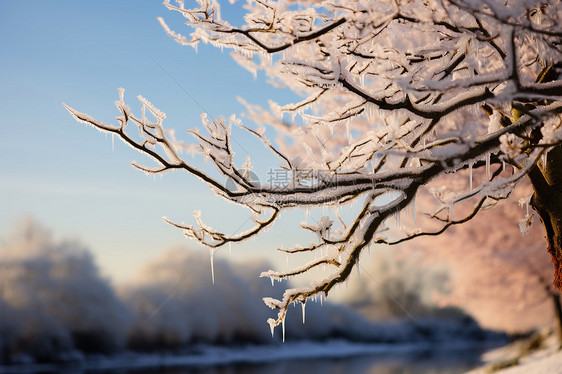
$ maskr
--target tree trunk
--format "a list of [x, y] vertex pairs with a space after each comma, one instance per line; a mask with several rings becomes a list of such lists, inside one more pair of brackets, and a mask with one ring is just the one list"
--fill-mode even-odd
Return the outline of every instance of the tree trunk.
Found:
[[559, 344], [559, 348], [562, 349], [562, 312], [561, 295], [555, 291], [549, 293], [550, 294], [553, 304], [555, 315], [556, 332], [558, 339]]
[[[558, 340], [562, 350], [562, 309], [560, 293], [556, 291], [562, 292], [562, 145], [558, 145], [548, 152], [545, 158], [534, 167], [528, 174], [534, 189], [534, 193], [531, 200], [531, 205], [539, 215], [544, 227], [548, 246], [547, 250], [551, 256], [554, 267], [554, 279], [552, 283], [557, 290], [547, 290], [553, 302]], [[548, 82], [558, 80], [559, 76], [557, 69], [550, 67], [545, 67], [537, 77], [536, 82]]]
[[[532, 197], [531, 204], [534, 209], [539, 215], [545, 229], [548, 246], [548, 252], [550, 253], [554, 267], [554, 279], [553, 284], [557, 290], [562, 292], [562, 145], [558, 145], [548, 152], [545, 159], [538, 163], [528, 174], [534, 189], [534, 193]], [[556, 81], [560, 76], [556, 68], [551, 66], [546, 66], [539, 74], [536, 80], [537, 83]]]
[[[534, 209], [539, 215], [545, 229], [548, 248], [554, 267], [554, 279], [552, 283], [558, 291], [562, 291], [562, 149], [560, 145], [548, 152], [546, 162], [542, 161], [530, 171], [529, 176], [534, 189], [534, 193], [531, 200], [531, 204]], [[560, 293], [555, 290], [548, 291], [551, 297], [553, 304], [555, 316], [556, 330], [561, 350], [562, 348], [562, 309]]]
[[529, 175], [534, 189], [534, 193], [530, 203], [534, 209], [539, 215], [545, 229], [548, 248], [554, 267], [554, 278], [553, 285], [560, 291], [562, 291], [562, 146], [557, 146], [548, 153], [546, 162], [542, 161], [530, 171]]

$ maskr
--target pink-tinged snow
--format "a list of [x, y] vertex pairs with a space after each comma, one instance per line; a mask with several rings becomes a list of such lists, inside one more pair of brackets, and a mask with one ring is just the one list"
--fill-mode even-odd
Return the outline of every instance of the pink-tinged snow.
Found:
[[558, 352], [551, 355], [534, 358], [517, 366], [505, 369], [498, 372], [498, 374], [558, 374], [562, 373], [562, 352]]
[[506, 374], [558, 374], [562, 373], [562, 352], [559, 352], [552, 355], [538, 358], [530, 360], [529, 361], [517, 366], [503, 370], [497, 373]]

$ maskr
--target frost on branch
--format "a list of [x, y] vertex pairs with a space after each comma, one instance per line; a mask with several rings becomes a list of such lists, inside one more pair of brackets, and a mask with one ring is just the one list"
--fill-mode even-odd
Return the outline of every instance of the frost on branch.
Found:
[[[254, 74], [261, 69], [273, 85], [288, 88], [303, 97], [295, 103], [270, 103], [269, 110], [239, 100], [247, 107], [247, 116], [260, 125], [273, 127], [279, 135], [274, 144], [262, 131], [247, 127], [234, 117], [211, 120], [202, 115], [203, 128], [188, 131], [196, 141], [193, 147], [218, 171], [218, 179], [186, 162], [179, 151], [187, 146], [176, 141], [173, 133], [163, 127], [165, 115], [141, 96], [142, 116], [136, 117], [125, 104], [120, 90], [118, 126], [109, 125], [67, 107], [75, 119], [117, 136], [155, 161], [155, 167], [133, 166], [152, 174], [181, 169], [200, 179], [224, 199], [247, 208], [254, 226], [246, 232], [229, 236], [204, 224], [200, 213], [195, 215], [196, 226], [170, 222], [196, 241], [213, 248], [251, 238], [273, 224], [281, 212], [290, 208], [328, 207], [331, 212], [319, 219], [301, 224], [301, 228], [317, 235], [313, 243], [278, 249], [289, 254], [308, 252], [314, 259], [287, 271], [266, 271], [261, 275], [278, 281], [319, 269], [324, 275], [306, 287], [288, 289], [281, 300], [265, 299], [267, 305], [279, 311], [277, 317], [269, 321], [272, 328], [283, 323], [289, 305], [328, 295], [332, 288], [347, 280], [362, 251], [372, 243], [393, 245], [419, 237], [439, 235], [449, 227], [471, 220], [481, 210], [509, 197], [514, 186], [525, 176], [536, 171], [537, 162], [543, 171], [553, 161], [545, 156], [561, 143], [562, 84], [560, 80], [562, 32], [559, 1], [449, 0], [308, 2], [306, 7], [292, 2], [258, 1], [249, 3], [242, 25], [234, 25], [222, 18], [219, 1], [198, 0], [195, 8], [186, 7], [183, 2], [164, 1], [167, 8], [182, 15], [193, 31], [187, 36], [180, 35], [160, 20], [166, 33], [182, 45], [195, 45], [202, 41], [216, 47], [233, 49], [234, 60]], [[286, 185], [262, 184], [251, 178], [251, 157], [239, 167], [234, 162], [230, 127], [238, 126], [259, 139], [279, 160], [278, 168], [288, 173]], [[429, 182], [434, 188], [434, 206], [416, 218], [415, 195], [425, 192]], [[352, 215], [343, 220], [336, 208], [353, 204]], [[135, 138], [126, 126], [131, 121], [140, 134]], [[414, 228], [407, 227], [409, 213], [414, 216]], [[450, 175], [456, 175], [463, 183], [450, 183]], [[145, 118], [147, 110], [155, 120]]]

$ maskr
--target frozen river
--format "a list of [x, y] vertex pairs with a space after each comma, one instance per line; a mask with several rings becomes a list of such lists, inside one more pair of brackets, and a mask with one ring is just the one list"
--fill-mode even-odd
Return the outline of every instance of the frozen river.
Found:
[[420, 344], [371, 344], [351, 343], [343, 341], [331, 341], [322, 343], [305, 342], [265, 346], [222, 347], [210, 346], [194, 346], [185, 351], [172, 354], [150, 354], [144, 355], [136, 353], [122, 354], [110, 357], [101, 356], [78, 359], [73, 363], [60, 366], [54, 365], [29, 365], [5, 366], [0, 368], [0, 373], [85, 373], [154, 374], [158, 373], [173, 374], [234, 374], [239, 373], [266, 374], [295, 374], [299, 373], [346, 374], [415, 374], [463, 373], [479, 365], [481, 354], [493, 346], [480, 343], [442, 343], [438, 345]]

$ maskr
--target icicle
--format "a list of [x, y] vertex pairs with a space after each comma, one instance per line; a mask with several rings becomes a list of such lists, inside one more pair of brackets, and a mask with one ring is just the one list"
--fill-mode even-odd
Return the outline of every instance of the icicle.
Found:
[[486, 175], [488, 182], [490, 179], [490, 161], [491, 153], [487, 153], [485, 157], [486, 167]]
[[547, 157], [548, 151], [546, 150], [544, 150], [541, 156], [541, 160], [542, 162], [543, 168], [545, 168], [547, 163]]
[[283, 318], [281, 322], [282, 324], [282, 336], [283, 334], [282, 338], [283, 344], [285, 341], [285, 316], [283, 316]]
[[309, 219], [308, 218], [310, 214], [309, 207], [305, 207], [305, 219]]
[[212, 281], [213, 285], [215, 283], [214, 266], [214, 253], [213, 248], [210, 248], [210, 253], [211, 271]]
[[114, 135], [112, 132], [111, 136], [112, 140], [112, 152], [114, 152]]
[[306, 302], [302, 302], [301, 304], [302, 308], [302, 321], [304, 325], [305, 323], [305, 308]]
[[229, 242], [229, 255], [232, 255], [232, 242]]
[[356, 260], [356, 264], [355, 265], [357, 273], [357, 277], [360, 281], [360, 265], [358, 260]]
[[346, 131], [348, 142], [348, 144], [350, 144], [352, 143], [351, 134], [350, 125], [350, 121], [348, 118], [346, 121]]
[[275, 320], [271, 319], [269, 319], [268, 322], [270, 326], [270, 329], [271, 333], [273, 339], [274, 336], [275, 324]]
[[506, 171], [505, 170], [506, 165], [505, 161], [502, 160], [502, 172]]
[[270, 276], [271, 284], [273, 288], [274, 285], [274, 277]]
[[469, 177], [470, 191], [472, 191], [473, 187], [473, 164], [471, 161], [468, 165], [469, 173]]
[[321, 294], [319, 295], [320, 299], [320, 303], [322, 307], [323, 304], [323, 295]]
[[450, 216], [450, 220], [453, 221], [454, 221], [454, 202], [451, 202], [449, 206]]
[[414, 197], [412, 199], [412, 212], [414, 220], [414, 225], [417, 225], [416, 210], [416, 195], [414, 195]]
[[400, 210], [397, 209], [395, 216], [396, 225], [399, 229], [403, 228], [401, 226], [401, 214]]

